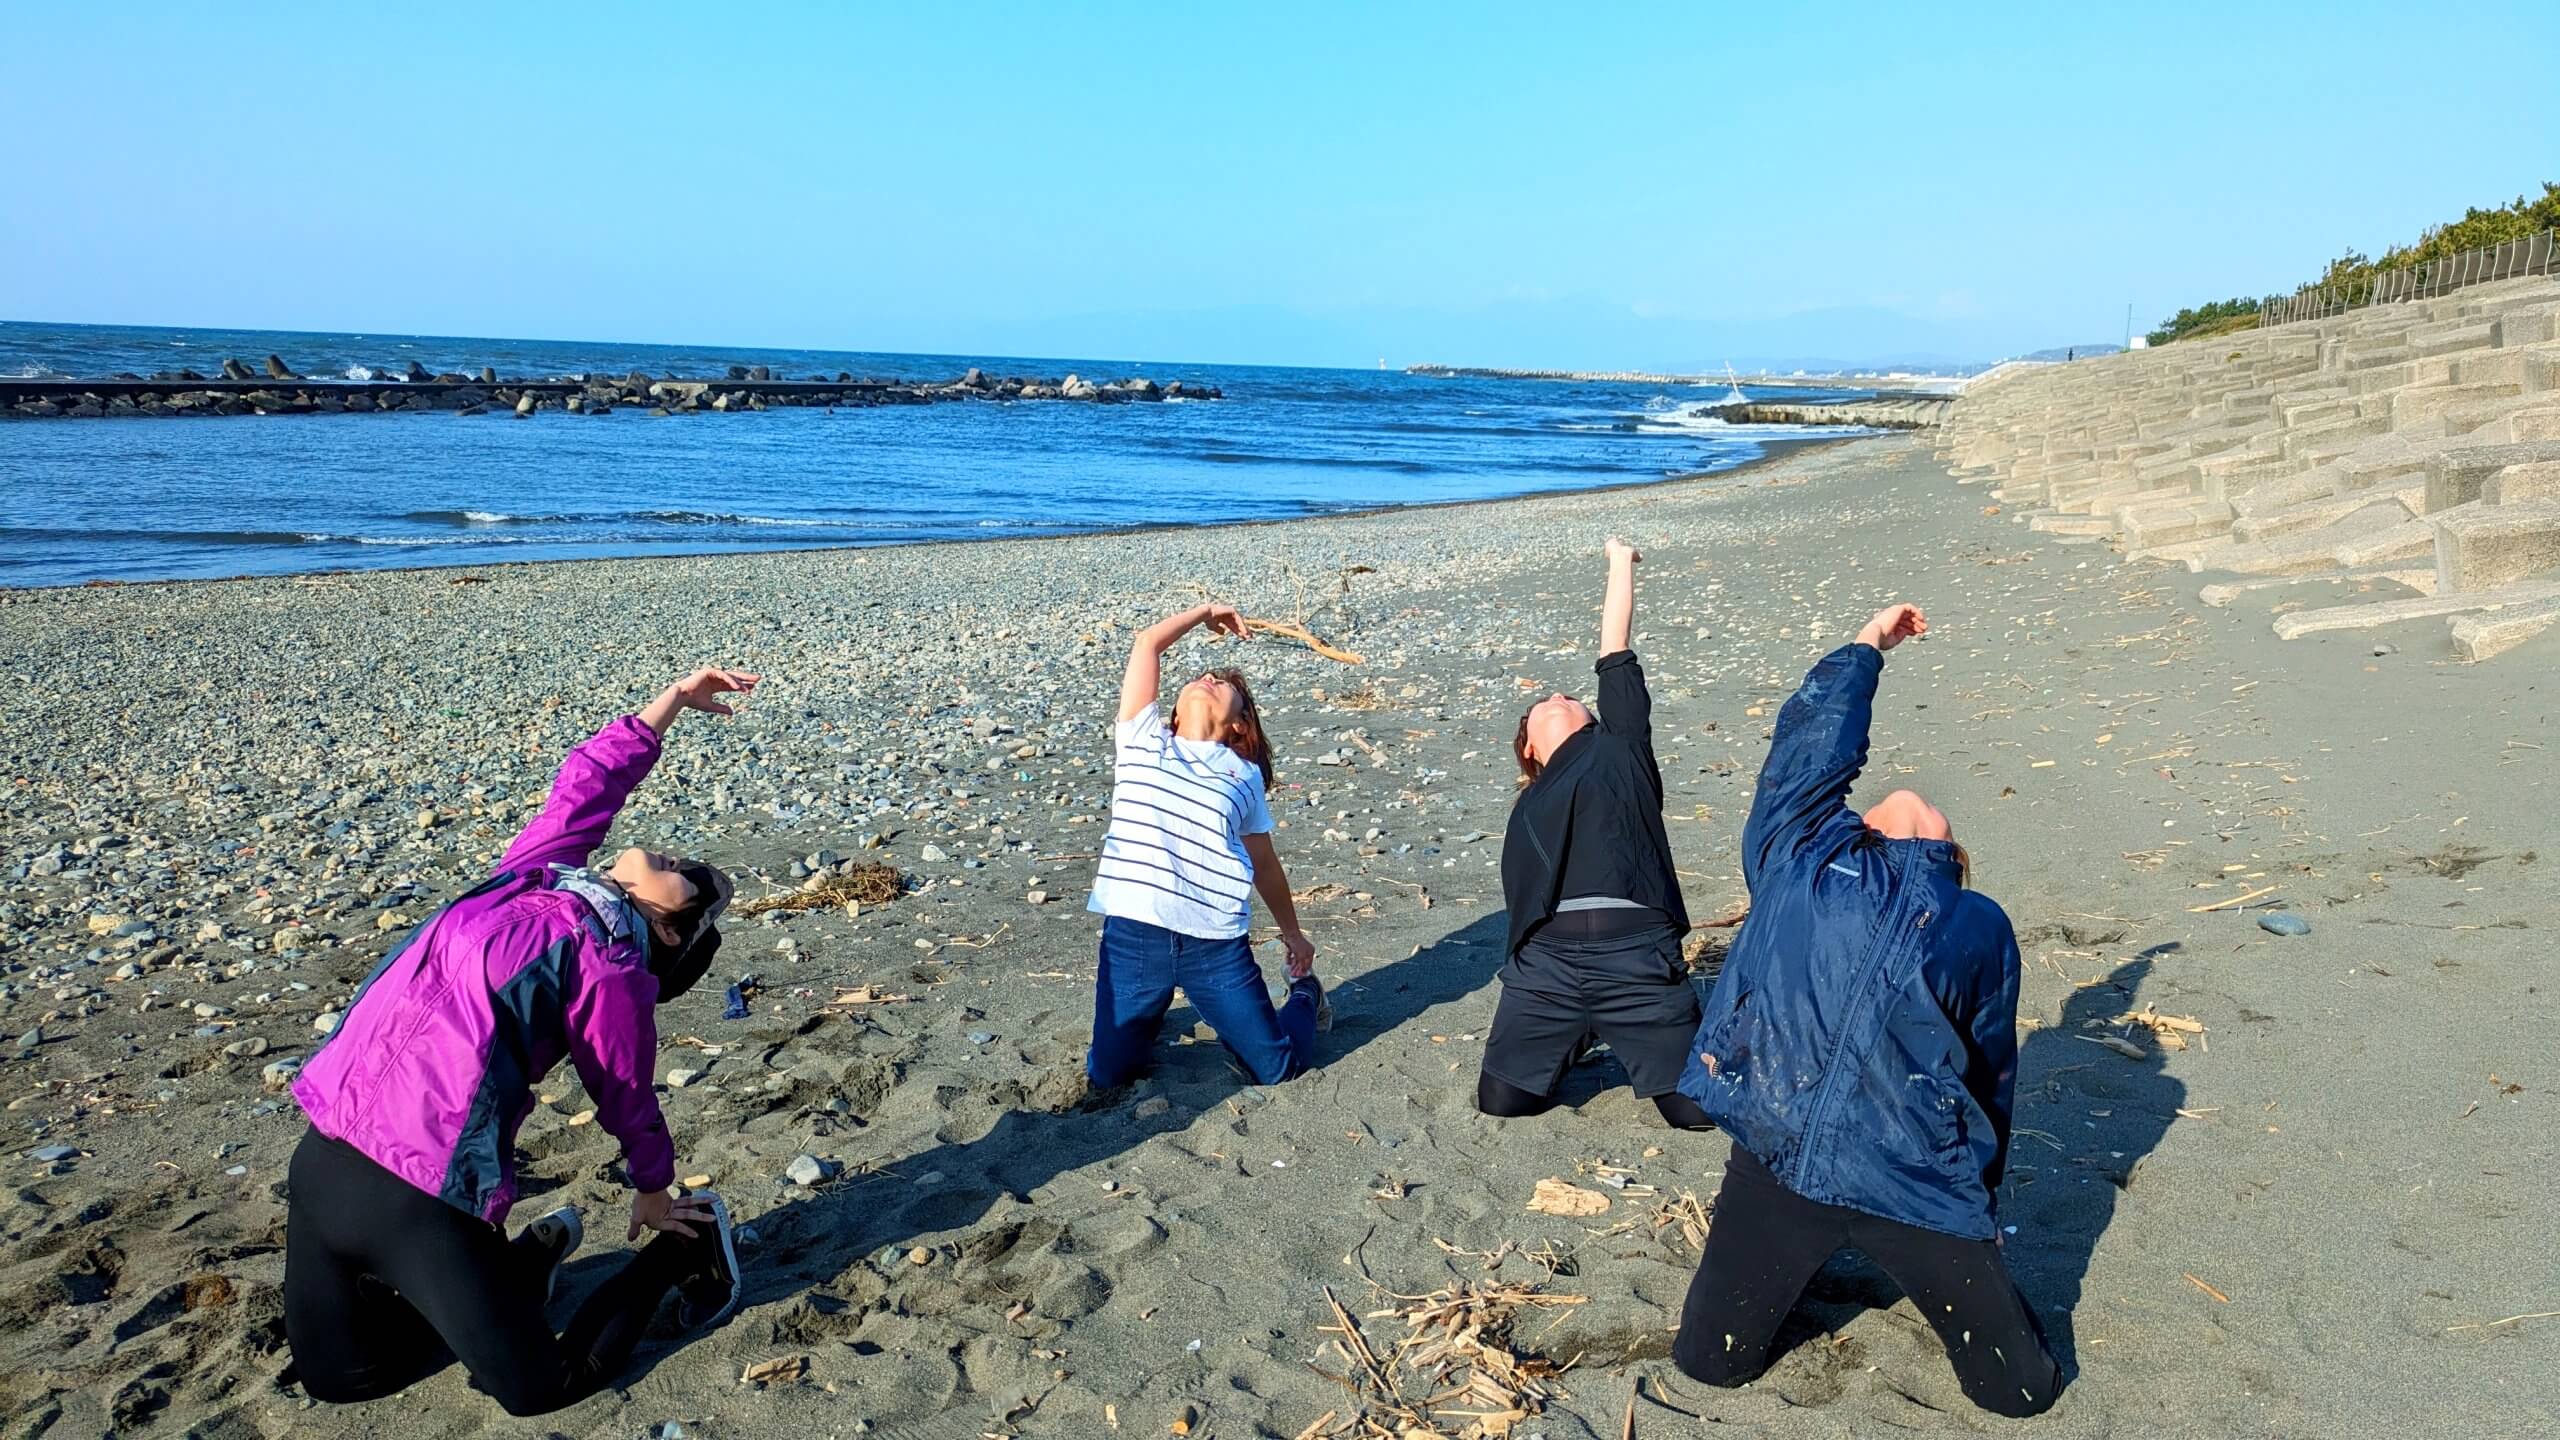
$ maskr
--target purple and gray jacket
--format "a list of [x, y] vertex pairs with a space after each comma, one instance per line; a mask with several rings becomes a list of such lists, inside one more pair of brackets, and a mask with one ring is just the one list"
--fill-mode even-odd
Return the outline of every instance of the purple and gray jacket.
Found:
[[345, 1142], [424, 1192], [490, 1223], [502, 1223], [516, 1195], [513, 1140], [533, 1105], [532, 1086], [566, 1055], [573, 1061], [601, 1126], [620, 1141], [635, 1190], [664, 1190], [675, 1179], [672, 1141], [654, 1094], [656, 981], [646, 967], [645, 938], [619, 940], [586, 898], [556, 885], [553, 866], [582, 866], [660, 753], [660, 737], [636, 717], [622, 716], [574, 749], [565, 760], [542, 812], [508, 848], [494, 876], [428, 919], [375, 970], [292, 1085], [293, 1095], [319, 1132]]

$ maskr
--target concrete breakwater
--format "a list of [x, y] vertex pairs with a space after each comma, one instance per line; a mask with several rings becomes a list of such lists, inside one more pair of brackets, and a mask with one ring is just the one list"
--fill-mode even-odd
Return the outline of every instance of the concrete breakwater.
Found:
[[652, 414], [754, 411], [775, 407], [912, 405], [971, 400], [1057, 400], [1116, 404], [1223, 398], [1220, 388], [1177, 380], [1162, 384], [1143, 377], [1096, 382], [1071, 374], [1059, 380], [989, 376], [974, 367], [952, 382], [858, 379], [849, 373], [793, 379], [777, 376], [766, 367], [731, 366], [725, 378], [584, 375], [547, 379], [502, 378], [486, 367], [477, 375], [428, 372], [413, 362], [404, 377], [367, 380], [317, 379], [297, 375], [277, 357], [269, 356], [262, 377], [238, 359], [225, 361], [219, 379], [184, 370], [84, 379], [0, 379], [0, 416], [28, 419], [363, 413], [442, 410], [470, 415], [505, 409], [523, 419], [543, 409], [599, 415], [624, 406], [647, 407]]
[[1951, 402], [1943, 399], [1908, 399], [1859, 402], [1796, 404], [1749, 403], [1713, 407], [1712, 412], [1730, 424], [1841, 426], [1907, 430], [1933, 428], [1942, 422]]
[[2193, 340], [2066, 365], [2023, 368], [1967, 391], [1940, 432], [1940, 450], [1962, 476], [1985, 483], [2010, 516], [2063, 542], [2112, 543], [2128, 555], [2231, 576], [2202, 589], [2207, 604], [2227, 604], [2243, 594], [2345, 577], [2365, 592], [2349, 604], [2288, 606], [2274, 623], [2283, 638], [2445, 616], [2455, 656], [2482, 660], [2560, 623], [2560, 281], [2533, 279], [2484, 284], [2430, 300], [2355, 310], [2334, 318]]

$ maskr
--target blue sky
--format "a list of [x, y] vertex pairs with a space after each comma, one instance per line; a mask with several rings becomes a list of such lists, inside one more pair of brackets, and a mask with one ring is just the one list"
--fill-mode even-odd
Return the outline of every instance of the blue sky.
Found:
[[2427, 17], [2393, 7], [1559, 6], [536, 6], [469, 14], [435, 6], [13, 7], [0, 62], [8, 156], [0, 185], [0, 316], [29, 319], [1272, 363], [1701, 366], [1786, 359], [1976, 358], [2118, 337], [2196, 300], [2291, 287], [2347, 245], [2372, 250], [2560, 175], [2560, 110], [2530, 96], [2560, 50], [2560, 7], [2545, 0]]

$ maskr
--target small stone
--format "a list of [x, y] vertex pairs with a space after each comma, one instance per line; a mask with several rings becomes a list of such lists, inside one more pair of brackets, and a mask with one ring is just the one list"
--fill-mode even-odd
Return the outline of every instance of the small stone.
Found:
[[1045, 904], [1050, 897], [1046, 891], [1041, 889], [1033, 889], [1026, 894], [1026, 902], [1035, 906]]
[[2261, 929], [2278, 936], [2301, 936], [2311, 933], [2311, 925], [2298, 915], [2280, 911], [2261, 914], [2257, 922]]
[[224, 938], [224, 928], [219, 921], [208, 920], [201, 923], [193, 935], [194, 943], [203, 944], [217, 942]]
[[87, 918], [86, 927], [89, 934], [101, 936], [113, 933], [126, 923], [127, 917], [119, 915], [92, 915]]
[[1152, 1118], [1169, 1113], [1171, 1106], [1169, 1100], [1162, 1096], [1154, 1096], [1140, 1101], [1133, 1107], [1132, 1114], [1141, 1119]]
[[269, 1093], [280, 1093], [289, 1087], [297, 1076], [303, 1062], [299, 1057], [284, 1057], [271, 1062], [261, 1070], [262, 1085]]
[[228, 1013], [226, 1007], [208, 1002], [199, 1002], [192, 1007], [194, 1014], [199, 1018], [208, 1020], [218, 1018]]
[[981, 1046], [991, 1043], [997, 1038], [993, 1032], [982, 1030], [974, 1030], [967, 1033], [966, 1039], [971, 1045]]
[[434, 828], [437, 822], [437, 814], [432, 808], [420, 810], [417, 814], [416, 819], [417, 828], [423, 831]]
[[46, 1038], [40, 1026], [31, 1028], [18, 1037], [18, 1046], [22, 1049], [31, 1050], [40, 1046]]
[[926, 863], [943, 863], [949, 860], [949, 855], [939, 847], [935, 845], [928, 844], [920, 851], [920, 859]]
[[80, 1153], [76, 1147], [67, 1145], [56, 1145], [41, 1148], [31, 1152], [29, 1158], [41, 1164], [50, 1164], [74, 1158]]
[[323, 1035], [331, 1035], [341, 1022], [341, 1013], [335, 1010], [328, 1010], [316, 1017], [313, 1023], [313, 1028], [316, 1033]]
[[680, 1089], [688, 1086], [698, 1080], [703, 1073], [700, 1069], [688, 1068], [679, 1068], [667, 1071], [666, 1082], [670, 1088]]
[[296, 926], [285, 926], [275, 931], [271, 938], [271, 948], [278, 952], [303, 948], [308, 942], [308, 931]]
[[397, 910], [386, 910], [379, 914], [375, 923], [378, 931], [390, 931], [407, 923], [405, 916]]
[[906, 1252], [906, 1260], [913, 1266], [921, 1267], [929, 1265], [934, 1257], [934, 1250], [924, 1246], [916, 1246]]
[[224, 1045], [224, 1054], [236, 1057], [252, 1058], [264, 1054], [270, 1045], [263, 1037], [251, 1037]]
[[804, 1153], [790, 1162], [785, 1171], [785, 1178], [795, 1185], [805, 1188], [816, 1186], [832, 1176], [836, 1168], [833, 1164]]
[[2396, 648], [2391, 645], [2378, 643], [2372, 647], [2371, 654], [2376, 657], [2382, 657], [2396, 653]]

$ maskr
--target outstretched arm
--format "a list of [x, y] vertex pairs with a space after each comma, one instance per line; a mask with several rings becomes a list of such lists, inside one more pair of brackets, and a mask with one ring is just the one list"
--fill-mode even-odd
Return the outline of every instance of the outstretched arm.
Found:
[[1877, 613], [1851, 642], [1821, 659], [1781, 710], [1744, 830], [1743, 851], [1746, 886], [1757, 889], [1760, 873], [1812, 838], [1826, 822], [1838, 814], [1866, 756], [1873, 701], [1886, 650], [1927, 631], [1927, 620], [1916, 606], [1897, 604]]
[[1604, 547], [1609, 569], [1602, 618], [1600, 653], [1603, 657], [1630, 649], [1634, 601], [1634, 568], [1642, 559], [1641, 553], [1626, 541], [1612, 537]]
[[726, 692], [750, 693], [761, 677], [742, 671], [705, 669], [671, 685], [637, 715], [617, 718], [572, 751], [564, 761], [542, 811], [512, 843], [498, 865], [500, 871], [522, 871], [549, 864], [582, 864], [602, 840], [633, 789], [648, 775], [658, 757], [663, 735], [685, 708], [726, 715], [733, 712], [715, 697]]
[[1133, 641], [1122, 683], [1118, 719], [1125, 723], [1156, 702], [1161, 681], [1161, 659], [1163, 652], [1189, 631], [1205, 623], [1215, 631], [1240, 637], [1245, 633], [1242, 620], [1232, 607], [1212, 602], [1172, 615], [1140, 632]]

